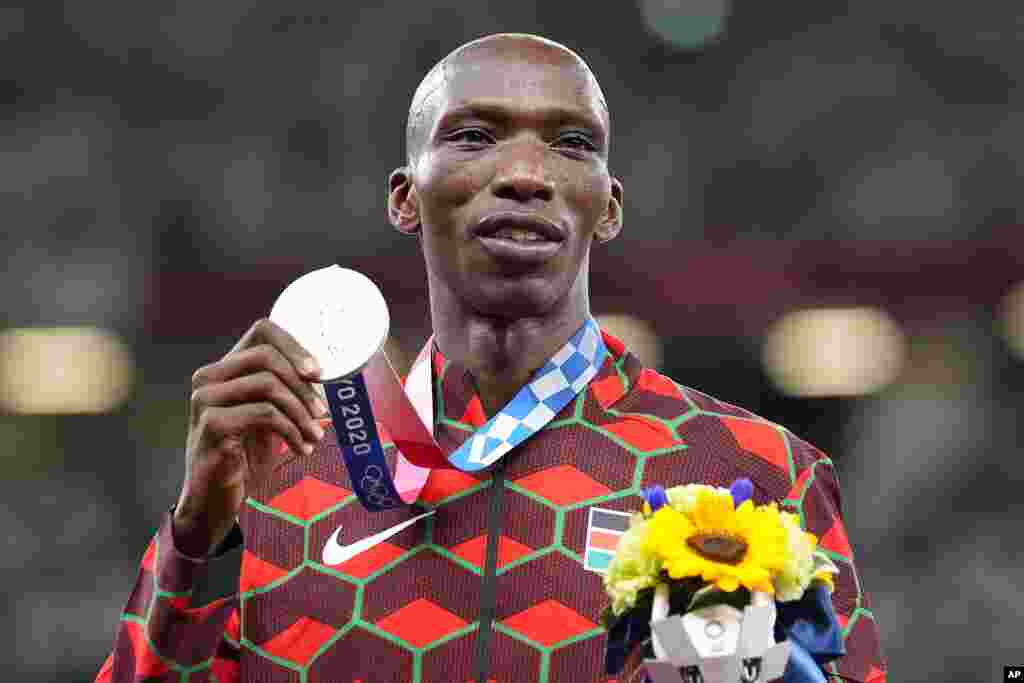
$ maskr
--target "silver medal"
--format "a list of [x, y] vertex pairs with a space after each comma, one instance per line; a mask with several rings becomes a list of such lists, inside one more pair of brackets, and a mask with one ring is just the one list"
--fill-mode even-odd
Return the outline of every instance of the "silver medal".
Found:
[[287, 331], [317, 360], [322, 369], [320, 383], [333, 382], [360, 372], [373, 355], [383, 348], [388, 336], [390, 319], [387, 305], [381, 292], [369, 278], [356, 271], [333, 265], [303, 275], [286, 287], [276, 301], [270, 313], [270, 319]]

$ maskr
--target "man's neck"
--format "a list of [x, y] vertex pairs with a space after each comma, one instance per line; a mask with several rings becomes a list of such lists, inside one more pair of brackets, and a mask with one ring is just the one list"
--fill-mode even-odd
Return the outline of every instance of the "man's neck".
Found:
[[483, 316], [468, 312], [457, 306], [441, 306], [432, 301], [432, 315], [435, 338], [439, 348], [445, 357], [467, 369], [474, 379], [485, 414], [490, 417], [501, 410], [545, 363], [579, 328], [590, 315], [585, 298], [558, 307], [549, 315], [512, 320]]

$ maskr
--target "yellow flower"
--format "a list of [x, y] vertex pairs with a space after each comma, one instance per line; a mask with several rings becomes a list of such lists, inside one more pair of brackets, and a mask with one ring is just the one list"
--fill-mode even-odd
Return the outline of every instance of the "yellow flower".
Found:
[[779, 601], [787, 601], [798, 600], [803, 594], [813, 577], [815, 571], [814, 552], [817, 545], [817, 537], [801, 528], [798, 515], [787, 512], [781, 512], [780, 517], [786, 531], [788, 548], [786, 561], [782, 570], [775, 580], [776, 596]]
[[672, 487], [666, 490], [666, 495], [671, 506], [681, 513], [688, 516], [696, 506], [698, 494], [702, 491], [727, 493], [728, 489], [702, 484], [686, 484]]
[[615, 554], [604, 578], [605, 590], [612, 602], [612, 610], [617, 617], [635, 605], [638, 591], [654, 586], [661, 570], [661, 563], [658, 557], [642, 551], [642, 543], [648, 531], [648, 523], [641, 515], [637, 514], [631, 518], [630, 527], [620, 539]]
[[[659, 558], [671, 578], [678, 579], [696, 576], [726, 592], [736, 591], [741, 585], [749, 589], [773, 594], [775, 590], [772, 579], [786, 567], [787, 534], [777, 507], [773, 504], [757, 507], [749, 499], [736, 509], [728, 490], [703, 487], [698, 489], [688, 517], [676, 509], [674, 504], [659, 509], [647, 523], [647, 532], [640, 549]], [[678, 496], [679, 502], [688, 503], [687, 496]]]

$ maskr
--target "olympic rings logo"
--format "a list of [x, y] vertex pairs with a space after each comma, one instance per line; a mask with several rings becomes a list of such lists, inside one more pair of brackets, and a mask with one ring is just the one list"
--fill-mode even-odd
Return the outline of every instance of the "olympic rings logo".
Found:
[[360, 480], [360, 488], [363, 492], [365, 500], [369, 503], [377, 506], [388, 507], [396, 505], [396, 502], [390, 494], [390, 489], [387, 485], [385, 479], [386, 475], [381, 467], [377, 465], [369, 465], [364, 469], [363, 474]]

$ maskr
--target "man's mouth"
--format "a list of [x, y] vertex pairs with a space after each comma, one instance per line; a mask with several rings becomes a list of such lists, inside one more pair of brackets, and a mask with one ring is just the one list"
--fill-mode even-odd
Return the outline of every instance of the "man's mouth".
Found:
[[473, 227], [472, 234], [492, 257], [502, 262], [522, 266], [533, 267], [545, 262], [559, 252], [566, 240], [566, 231], [553, 221], [532, 213], [504, 211], [487, 215]]
[[561, 242], [565, 240], [564, 230], [550, 220], [532, 213], [506, 211], [491, 214], [485, 217], [474, 227], [473, 232], [476, 237], [503, 239], [519, 243], [552, 242]]

